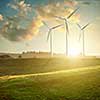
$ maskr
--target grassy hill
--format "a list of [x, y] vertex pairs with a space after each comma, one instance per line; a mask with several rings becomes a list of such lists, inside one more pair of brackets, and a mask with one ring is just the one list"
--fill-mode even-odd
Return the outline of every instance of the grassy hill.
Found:
[[[0, 75], [4, 78], [0, 78], [0, 100], [100, 100], [100, 60], [98, 59], [76, 59], [56, 58], [50, 59], [52, 58], [48, 59], [14, 59], [4, 60], [0, 60]], [[20, 77], [10, 78], [10, 75], [18, 76], [22, 75], [20, 74], [28, 75], [30, 76]], [[39, 73], [44, 73], [46, 72], [55, 72], [51, 74], [35, 75]], [[9, 75], [9, 77], [5, 77], [4, 75]], [[66, 70], [63, 72], [61, 72], [61, 70]], [[58, 71], [58, 73], [57, 73], [54, 71]]]

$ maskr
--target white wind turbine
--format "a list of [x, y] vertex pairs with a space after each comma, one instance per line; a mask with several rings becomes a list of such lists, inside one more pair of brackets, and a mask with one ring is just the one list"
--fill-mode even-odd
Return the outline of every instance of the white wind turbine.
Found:
[[79, 24], [77, 24], [77, 25], [81, 31], [80, 35], [79, 36], [79, 41], [81, 38], [82, 35], [82, 56], [85, 56], [85, 36], [84, 32], [85, 34], [84, 30], [91, 24], [89, 23], [87, 24], [83, 26], [82, 26]]
[[55, 17], [59, 19], [64, 21], [65, 25], [66, 37], [66, 56], [68, 56], [68, 36], [69, 32], [68, 23], [69, 17], [70, 19], [79, 8], [75, 9], [68, 17], [67, 15], [67, 18], [56, 16]]
[[55, 29], [60, 27], [64, 25], [62, 24], [58, 25], [51, 27], [50, 27], [43, 21], [42, 20], [43, 23], [48, 29], [47, 42], [50, 36], [50, 52], [53, 57], [53, 42], [52, 31], [55, 30]]

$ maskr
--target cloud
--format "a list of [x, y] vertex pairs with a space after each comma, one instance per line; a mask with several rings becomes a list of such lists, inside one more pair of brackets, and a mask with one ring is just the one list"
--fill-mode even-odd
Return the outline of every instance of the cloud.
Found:
[[[77, 4], [76, 1], [66, 0], [63, 2], [50, 3], [50, 4], [39, 6], [41, 5], [35, 7], [36, 12], [36, 16], [30, 21], [27, 22], [29, 23], [25, 23], [27, 17], [30, 12], [31, 14], [30, 10], [32, 9], [30, 4], [27, 3], [23, 0], [22, 0], [18, 2], [18, 0], [15, 0], [14, 3], [11, 3], [7, 5], [10, 6], [13, 10], [17, 10], [18, 12], [17, 14], [11, 17], [7, 17], [5, 20], [3, 26], [2, 24], [0, 35], [10, 41], [17, 42], [26, 40], [30, 40], [34, 38], [32, 37], [39, 35], [40, 31], [40, 29], [43, 25], [42, 21], [45, 20], [47, 21], [51, 19], [55, 19], [54, 16], [58, 16], [67, 17], [72, 11], [73, 13], [74, 8]], [[70, 20], [74, 22], [80, 21], [79, 20], [80, 15], [78, 14], [74, 14], [71, 18]], [[23, 25], [26, 24], [27, 24], [26, 27], [23, 27]], [[55, 22], [59, 23], [60, 22], [55, 20]], [[20, 23], [24, 21], [24, 24]], [[70, 6], [72, 7], [69, 7]]]
[[18, 29], [17, 31], [16, 27], [14, 30], [14, 28], [8, 31], [7, 30], [5, 27], [2, 31], [1, 35], [5, 38], [11, 41], [20, 41], [24, 38], [26, 37], [24, 35], [26, 34], [26, 30], [24, 29]]
[[74, 7], [74, 6], [78, 5], [78, 2], [74, 0], [65, 0], [64, 3], [66, 5], [70, 7]]
[[[37, 35], [38, 31], [39, 33], [39, 28], [41, 25], [40, 19], [41, 18], [37, 17], [33, 19], [32, 17], [32, 21], [28, 20], [28, 23], [26, 22], [27, 18], [28, 15], [30, 10], [31, 10], [31, 8], [30, 4], [24, 2], [26, 1], [22, 0], [18, 2], [18, 0], [15, 0], [12, 4], [12, 2], [7, 5], [9, 6], [15, 10], [19, 11], [18, 12], [17, 14], [10, 17], [11, 16], [5, 16], [5, 18], [4, 23], [3, 23], [1, 28], [0, 31], [0, 35], [5, 38], [9, 40], [10, 41], [15, 41], [17, 42], [25, 40], [29, 40], [33, 38], [33, 36]], [[0, 17], [1, 20], [3, 20], [2, 14]], [[24, 22], [24, 24], [20, 24], [23, 22]], [[26, 28], [25, 26], [26, 24]]]
[[31, 5], [25, 2], [25, 0], [22, 0], [18, 2], [18, 0], [14, 0], [14, 2], [8, 4], [8, 6], [9, 6], [13, 9], [18, 11], [19, 16], [23, 16], [21, 17], [25, 16], [24, 17], [28, 14], [28, 12], [32, 10]]
[[[77, 4], [78, 3], [74, 3], [77, 1], [72, 1], [66, 0], [68, 1], [61, 2], [51, 3], [47, 5], [41, 6], [37, 6], [36, 9], [37, 15], [41, 16], [43, 18], [41, 19], [48, 20], [53, 19], [55, 15], [56, 16], [65, 17], [65, 18], [71, 13], [74, 11], [74, 8]], [[74, 20], [78, 21], [79, 20], [79, 16], [76, 14], [74, 14], [73, 17]], [[74, 7], [72, 9], [72, 7], [68, 7], [70, 6], [69, 5]]]
[[86, 5], [90, 5], [92, 3], [84, 1], [82, 4]]
[[96, 17], [96, 20], [100, 20], [100, 17]]
[[43, 24], [42, 22], [42, 18], [39, 16], [34, 19], [33, 20], [31, 24], [28, 29], [30, 30], [30, 33], [35, 33], [36, 36], [37, 34], [38, 33], [40, 28]]
[[12, 20], [9, 20], [5, 22], [1, 29], [0, 35], [5, 38], [9, 40], [9, 41], [13, 41], [17, 42], [25, 40], [30, 40], [35, 36], [39, 34], [39, 30], [42, 25], [42, 21], [40, 17], [34, 18], [30, 24], [25, 28], [23, 28], [16, 22], [15, 21], [15, 17], [13, 17]]
[[0, 14], [0, 21], [3, 21], [3, 16], [4, 15]]
[[92, 2], [83, 0], [77, 0], [78, 4], [80, 5], [84, 5], [88, 6], [92, 4], [93, 3], [95, 2], [90, 1]]

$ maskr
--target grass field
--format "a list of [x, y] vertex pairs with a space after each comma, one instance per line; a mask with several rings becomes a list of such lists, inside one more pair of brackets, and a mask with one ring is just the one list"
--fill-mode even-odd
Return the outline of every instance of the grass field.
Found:
[[[56, 58], [50, 58], [48, 59], [14, 59], [4, 60], [0, 60], [0, 100], [100, 100], [100, 59], [76, 59]], [[17, 76], [15, 77], [12, 76]]]
[[58, 58], [46, 58], [48, 59], [44, 58], [46, 59], [8, 59], [0, 60], [0, 76], [9, 75], [13, 75], [26, 74], [30, 74], [44, 72], [54, 71], [63, 70], [76, 68], [83, 67], [88, 67], [86, 66], [90, 67], [93, 66], [100, 65], [100, 59], [76, 59], [72, 58], [74, 59]]

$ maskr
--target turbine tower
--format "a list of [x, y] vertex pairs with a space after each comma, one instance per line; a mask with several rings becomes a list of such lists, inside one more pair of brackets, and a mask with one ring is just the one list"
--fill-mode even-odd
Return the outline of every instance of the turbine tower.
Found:
[[68, 23], [68, 19], [71, 18], [74, 14], [79, 8], [75, 9], [68, 17], [67, 15], [67, 18], [56, 16], [55, 17], [59, 19], [64, 21], [65, 26], [66, 38], [66, 56], [68, 56], [68, 36], [69, 32]]
[[79, 36], [79, 41], [81, 38], [82, 35], [82, 56], [85, 56], [85, 37], [84, 30], [91, 24], [89, 23], [83, 26], [83, 27], [78, 24], [77, 25], [81, 31], [80, 35]]
[[53, 55], [53, 42], [52, 31], [56, 29], [57, 28], [61, 27], [63, 24], [58, 25], [51, 27], [50, 27], [43, 21], [42, 20], [43, 23], [48, 29], [47, 41], [48, 41], [50, 36], [50, 53], [52, 57]]

